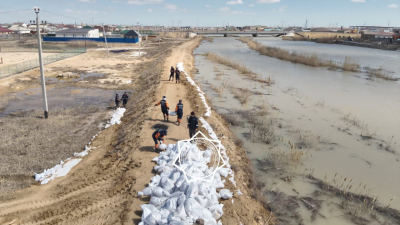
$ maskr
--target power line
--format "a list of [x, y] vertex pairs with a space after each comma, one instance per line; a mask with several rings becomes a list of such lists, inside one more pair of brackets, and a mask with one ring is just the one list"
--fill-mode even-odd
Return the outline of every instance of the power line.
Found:
[[32, 9], [25, 9], [23, 10], [10, 11], [4, 12], [0, 12], [0, 14], [13, 13], [17, 12], [28, 11]]
[[81, 19], [68, 16], [63, 15], [58, 13], [54, 13], [46, 10], [41, 10], [44, 12], [45, 12], [59, 16], [65, 17], [66, 18], [73, 19], [79, 21], [87, 22], [91, 23], [92, 21]]

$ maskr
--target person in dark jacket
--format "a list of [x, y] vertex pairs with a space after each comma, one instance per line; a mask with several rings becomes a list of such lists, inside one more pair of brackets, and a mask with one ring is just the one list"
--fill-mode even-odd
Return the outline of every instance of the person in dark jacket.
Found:
[[183, 113], [183, 107], [182, 100], [179, 100], [179, 102], [176, 107], [175, 111], [177, 112], [177, 121], [179, 127], [180, 124], [182, 119]]
[[129, 97], [125, 91], [123, 95], [122, 96], [123, 106], [125, 109], [128, 100], [129, 98]]
[[180, 72], [178, 68], [175, 70], [176, 82], [176, 83], [180, 83]]
[[119, 100], [119, 96], [117, 93], [115, 98], [116, 110], [119, 106], [120, 98]]
[[170, 81], [172, 77], [172, 82], [174, 80], [174, 76], [175, 70], [173, 66], [171, 66], [170, 73], [169, 81]]
[[152, 135], [152, 137], [155, 143], [155, 151], [157, 151], [159, 147], [159, 143], [160, 141], [160, 144], [164, 143], [164, 139], [166, 135], [167, 137], [167, 130], [160, 129], [160, 130], [155, 131]]
[[166, 98], [164, 95], [163, 98], [161, 101], [154, 105], [156, 106], [161, 105], [161, 110], [163, 114], [164, 118], [164, 121], [169, 121], [169, 105], [167, 101], [166, 102]]
[[198, 128], [198, 118], [196, 117], [194, 112], [191, 112], [191, 114], [189, 118], [188, 117], [188, 122], [189, 134], [190, 138], [191, 138], [195, 135], [196, 131]]

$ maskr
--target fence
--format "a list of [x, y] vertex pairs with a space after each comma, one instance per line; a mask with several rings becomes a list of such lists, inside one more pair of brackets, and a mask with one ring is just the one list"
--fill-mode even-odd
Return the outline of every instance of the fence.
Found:
[[[43, 37], [43, 41], [46, 42], [59, 42], [78, 41], [88, 41], [105, 42], [105, 38], [86, 38], [60, 37]], [[138, 43], [140, 39], [136, 38], [107, 38], [107, 42], [110, 43]]]
[[[39, 63], [39, 59], [32, 59], [34, 60], [30, 60], [15, 64], [7, 66], [0, 68], [0, 78], [7, 76], [12, 75], [26, 71], [40, 66]], [[59, 61], [64, 59], [78, 55], [86, 52], [86, 48], [76, 48], [78, 49], [69, 50], [62, 53], [56, 54], [49, 56], [43, 57], [43, 63], [44, 65]]]

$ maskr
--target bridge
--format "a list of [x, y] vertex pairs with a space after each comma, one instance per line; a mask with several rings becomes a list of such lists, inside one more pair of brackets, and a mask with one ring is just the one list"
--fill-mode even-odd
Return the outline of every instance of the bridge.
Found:
[[216, 36], [221, 35], [225, 37], [231, 36], [235, 36], [252, 35], [253, 37], [264, 36], [280, 36], [285, 35], [289, 32], [285, 31], [190, 31], [199, 35], [211, 35]]

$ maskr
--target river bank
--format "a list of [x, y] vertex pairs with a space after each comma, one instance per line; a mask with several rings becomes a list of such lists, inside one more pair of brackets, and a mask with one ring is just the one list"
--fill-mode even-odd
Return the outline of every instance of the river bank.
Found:
[[[396, 101], [392, 104], [397, 105], [397, 100], [386, 98], [388, 92], [398, 91], [398, 83], [375, 80], [364, 80], [362, 76], [300, 65], [286, 62], [260, 55], [235, 39], [216, 39], [212, 42], [205, 42], [195, 51], [197, 72], [195, 79], [206, 93], [215, 109], [219, 113], [230, 122], [232, 131], [243, 143], [248, 155], [254, 163], [258, 178], [264, 187], [263, 192], [268, 199], [269, 205], [281, 224], [296, 224], [300, 221], [305, 224], [358, 224], [362, 223], [383, 224], [388, 220], [393, 224], [398, 223], [399, 201], [395, 198], [399, 181], [392, 171], [399, 169], [398, 137], [393, 136], [399, 126], [391, 124], [396, 117], [392, 113], [400, 110], [395, 107], [383, 112], [391, 118], [382, 119], [379, 115], [386, 104], [381, 100]], [[249, 79], [242, 75], [235, 69], [209, 61], [204, 55], [208, 52], [240, 62], [265, 78], [271, 77], [275, 84], [270, 86]], [[247, 89], [252, 93], [246, 102], [241, 101], [240, 96], [234, 92]], [[373, 96], [362, 94], [372, 91], [381, 94]], [[369, 105], [363, 104], [363, 98], [368, 96]], [[362, 54], [366, 58], [370, 58], [368, 54]], [[288, 42], [276, 43], [282, 45]], [[316, 49], [306, 49], [311, 52]], [[365, 109], [372, 107], [376, 110]]]

